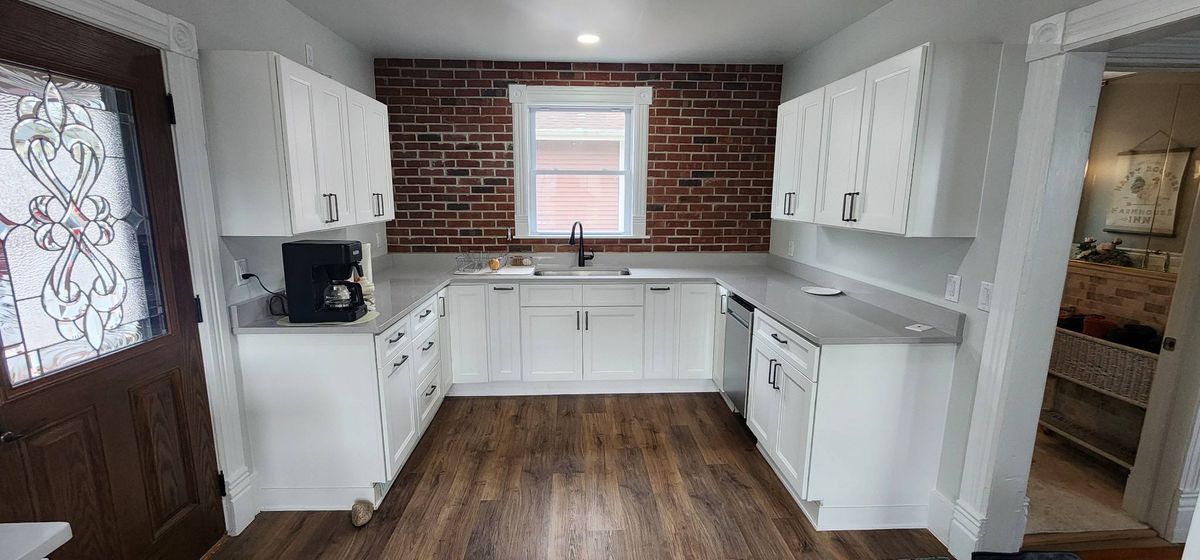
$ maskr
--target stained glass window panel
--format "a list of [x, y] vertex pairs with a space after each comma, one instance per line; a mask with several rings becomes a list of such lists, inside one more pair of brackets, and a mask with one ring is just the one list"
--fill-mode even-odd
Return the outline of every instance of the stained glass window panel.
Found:
[[166, 324], [151, 236], [129, 92], [117, 88], [76, 80], [0, 60], [0, 337], [5, 375], [13, 387], [165, 334]]

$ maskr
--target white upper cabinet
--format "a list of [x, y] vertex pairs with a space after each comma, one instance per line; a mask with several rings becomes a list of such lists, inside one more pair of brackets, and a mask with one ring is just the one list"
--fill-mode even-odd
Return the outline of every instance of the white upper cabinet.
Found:
[[271, 52], [231, 51], [205, 51], [200, 57], [212, 178], [216, 191], [222, 236], [287, 236], [388, 219], [394, 216], [386, 108], [379, 103], [311, 69]]
[[347, 89], [349, 130], [349, 142], [353, 183], [353, 201], [356, 219], [359, 224], [393, 220], [395, 215], [388, 114], [386, 105], [362, 93]]
[[823, 95], [824, 113], [820, 139], [820, 174], [816, 182], [815, 207], [815, 222], [823, 224], [844, 224], [848, 204], [849, 194], [854, 188], [857, 165], [865, 72], [859, 72], [855, 74], [826, 86]]
[[819, 168], [822, 122], [824, 103], [822, 88], [780, 105], [777, 121], [775, 164], [773, 191], [772, 218], [790, 221], [812, 221], [814, 217], [816, 189]]
[[[796, 184], [798, 208], [803, 208], [804, 190], [813, 188], [815, 211], [809, 219], [802, 212], [773, 218], [812, 222], [825, 225], [914, 237], [972, 237], [976, 234], [988, 147], [990, 143], [1001, 50], [998, 44], [923, 44], [787, 103], [798, 102], [823, 90], [823, 124], [820, 134], [819, 162], [811, 185], [803, 179], [806, 168], [802, 154], [793, 169], [777, 162], [776, 170], [784, 179]], [[802, 146], [804, 134], [802, 120], [797, 116], [794, 124], [786, 124], [781, 110], [779, 134], [792, 134], [792, 139], [779, 139], [777, 146]]]

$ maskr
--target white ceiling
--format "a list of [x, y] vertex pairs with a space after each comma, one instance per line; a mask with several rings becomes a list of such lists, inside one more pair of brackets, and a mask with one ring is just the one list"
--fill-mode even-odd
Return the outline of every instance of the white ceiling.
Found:
[[[614, 62], [669, 62], [782, 63], [888, 2], [886, 0], [388, 0], [289, 0], [293, 5], [376, 57], [442, 58]], [[581, 33], [596, 33], [602, 40], [596, 45], [581, 45], [574, 39]]]

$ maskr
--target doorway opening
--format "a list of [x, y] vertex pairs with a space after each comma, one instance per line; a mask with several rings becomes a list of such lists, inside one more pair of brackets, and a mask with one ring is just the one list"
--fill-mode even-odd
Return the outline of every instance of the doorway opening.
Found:
[[1151, 402], [1150, 396], [1170, 314], [1190, 311], [1171, 307], [1191, 230], [1197, 230], [1196, 202], [1200, 181], [1200, 71], [1192, 69], [1121, 71], [1106, 71], [1098, 105], [1050, 362], [1040, 414], [1027, 493], [1029, 503], [1025, 542], [1027, 547], [1079, 540], [1137, 540], [1146, 545], [1169, 545], [1133, 511], [1129, 494], [1140, 490], [1126, 485], [1137, 460], [1149, 406], [1169, 406], [1169, 402]]

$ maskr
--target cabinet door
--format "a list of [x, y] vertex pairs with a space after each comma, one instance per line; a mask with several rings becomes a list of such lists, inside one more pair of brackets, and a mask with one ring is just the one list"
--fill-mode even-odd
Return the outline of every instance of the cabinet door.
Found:
[[473, 285], [452, 285], [447, 289], [446, 312], [450, 335], [450, 366], [452, 370], [452, 380], [456, 383], [475, 383], [488, 381], [488, 349], [486, 285], [482, 284]]
[[779, 410], [778, 434], [773, 454], [776, 464], [785, 479], [802, 499], [807, 499], [807, 469], [811, 439], [811, 431], [815, 400], [816, 385], [805, 376], [785, 362], [779, 369], [774, 383], [778, 386]]
[[519, 381], [521, 377], [520, 306], [519, 292], [517, 284], [492, 284], [487, 287], [487, 328], [489, 367], [489, 381]]
[[389, 139], [387, 109], [385, 105], [359, 92], [347, 90], [348, 101], [349, 148], [353, 185], [353, 194], [356, 222], [361, 223], [386, 221], [394, 218], [394, 209], [391, 177], [392, 173]]
[[752, 355], [747, 400], [747, 411], [746, 420], [748, 426], [758, 439], [763, 449], [770, 453], [774, 450], [779, 418], [779, 401], [778, 392], [771, 383], [778, 361], [773, 354], [764, 348], [755, 340], [752, 346]]
[[644, 377], [650, 379], [667, 379], [675, 377], [675, 359], [677, 336], [678, 284], [650, 284], [645, 287], [644, 307], [645, 321], [644, 331], [645, 343]]
[[614, 380], [639, 379], [643, 377], [644, 321], [644, 307], [584, 307], [584, 319], [583, 378], [589, 380]]
[[521, 357], [522, 377], [523, 381], [546, 381], [579, 380], [583, 378], [583, 342], [582, 307], [524, 307], [520, 309], [521, 323]]
[[921, 46], [868, 68], [865, 73], [860, 146], [855, 190], [858, 194], [853, 210], [855, 227], [889, 233], [904, 234], [906, 227], [910, 190], [913, 173], [918, 118], [920, 109], [926, 46]]
[[772, 193], [772, 219], [791, 220], [791, 208], [797, 190], [796, 181], [798, 142], [798, 99], [794, 99], [778, 105]]
[[823, 121], [821, 133], [819, 165], [814, 219], [817, 223], [850, 227], [853, 223], [846, 221], [850, 196], [856, 187], [855, 176], [857, 165], [865, 73], [861, 71], [826, 86], [823, 97]]
[[703, 284], [680, 284], [676, 364], [677, 377], [687, 379], [704, 379], [712, 377], [714, 353], [715, 325], [719, 311], [716, 285], [708, 282]]
[[380, 377], [380, 388], [383, 409], [387, 470], [390, 479], [394, 478], [416, 443], [417, 425], [417, 413], [413, 403], [414, 366], [409, 350], [405, 350], [394, 358], [393, 362], [381, 364]]
[[820, 174], [822, 133], [824, 110], [824, 99], [825, 89], [821, 88], [797, 98], [797, 129], [796, 133], [794, 194], [789, 209], [790, 214], [788, 218], [794, 221], [813, 222], [815, 214], [817, 193]]
[[307, 68], [281, 57], [276, 57], [286, 152], [288, 188], [291, 208], [292, 232], [296, 234], [324, 229], [332, 215], [321, 187], [319, 156], [323, 149], [317, 148], [320, 142], [316, 116], [318, 95], [327, 78]]
[[313, 107], [315, 123], [317, 168], [323, 201], [322, 208], [327, 209], [325, 229], [341, 227], [356, 223], [351, 185], [353, 181], [349, 163], [349, 127], [347, 121], [348, 110], [346, 105], [347, 87], [320, 75], [321, 80], [313, 80], [317, 87]]

